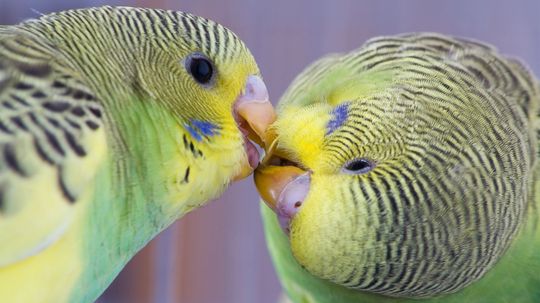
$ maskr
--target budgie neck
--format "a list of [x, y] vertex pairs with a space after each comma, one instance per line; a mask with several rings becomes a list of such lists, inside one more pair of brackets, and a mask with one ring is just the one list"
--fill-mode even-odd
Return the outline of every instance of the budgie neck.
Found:
[[[271, 256], [283, 286], [287, 291], [293, 302], [324, 303], [328, 302], [337, 303], [362, 302], [369, 303], [414, 303], [418, 302], [435, 303], [451, 303], [474, 302], [482, 303], [501, 302], [521, 302], [528, 303], [539, 302], [540, 294], [538, 287], [540, 277], [536, 271], [540, 262], [540, 255], [537, 248], [540, 244], [540, 226], [537, 222], [537, 213], [530, 211], [516, 238], [507, 252], [493, 269], [488, 272], [485, 277], [457, 293], [423, 300], [404, 298], [396, 298], [350, 289], [316, 277], [310, 274], [298, 264], [291, 252], [288, 238], [283, 232], [276, 218], [275, 213], [261, 202], [261, 209], [265, 227], [265, 232]], [[540, 199], [536, 198], [531, 206], [537, 210], [540, 206]]]
[[[159, 119], [149, 112], [134, 109], [129, 115], [122, 115], [123, 119], [114, 124], [118, 130], [115, 134], [108, 137], [108, 157], [97, 175], [93, 199], [81, 217], [87, 227], [82, 235], [87, 269], [79, 279], [79, 285], [86, 285], [73, 291], [72, 298], [82, 298], [81, 302], [93, 302], [96, 298], [114, 278], [131, 258], [158, 233], [187, 211], [187, 200], [181, 200], [174, 204], [169, 203], [171, 197], [166, 195], [169, 184], [163, 182], [159, 179], [168, 164], [165, 157], [175, 146], [171, 145], [167, 138], [172, 135], [170, 130], [171, 119]], [[147, 119], [156, 119], [152, 125], [148, 123]], [[122, 149], [124, 152], [115, 152], [114, 149]], [[149, 125], [150, 129], [144, 129], [143, 125]], [[121, 145], [114, 141], [122, 141]], [[129, 127], [132, 131], [126, 132]]]

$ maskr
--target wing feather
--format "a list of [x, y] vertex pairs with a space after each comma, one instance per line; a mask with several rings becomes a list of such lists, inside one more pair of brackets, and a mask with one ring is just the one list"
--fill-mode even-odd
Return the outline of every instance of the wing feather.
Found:
[[76, 74], [60, 64], [57, 57], [44, 45], [36, 42], [34, 38], [11, 32], [3, 26], [0, 30], [0, 244], [0, 267], [32, 255], [50, 245], [63, 234], [72, 219], [84, 192], [92, 189], [92, 182], [105, 153], [106, 142], [101, 119], [102, 108], [94, 93], [78, 80]]

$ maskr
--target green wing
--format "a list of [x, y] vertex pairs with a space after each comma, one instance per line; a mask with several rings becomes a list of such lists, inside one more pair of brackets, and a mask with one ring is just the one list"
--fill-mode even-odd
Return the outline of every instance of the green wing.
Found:
[[74, 78], [67, 67], [58, 64], [59, 56], [54, 56], [49, 46], [32, 37], [17, 32], [16, 28], [0, 27], [0, 242], [2, 246], [0, 253], [0, 266], [4, 266], [40, 251], [60, 237], [69, 224], [77, 205], [94, 177], [105, 150], [105, 138], [101, 122], [102, 110], [93, 93], [79, 81]]

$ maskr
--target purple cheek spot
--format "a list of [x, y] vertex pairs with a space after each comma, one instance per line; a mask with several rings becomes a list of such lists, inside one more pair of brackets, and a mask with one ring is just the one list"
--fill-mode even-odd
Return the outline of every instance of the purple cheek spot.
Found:
[[331, 113], [331, 118], [327, 125], [327, 130], [326, 135], [329, 135], [345, 123], [348, 117], [349, 104], [348, 102], [339, 105], [334, 108]]

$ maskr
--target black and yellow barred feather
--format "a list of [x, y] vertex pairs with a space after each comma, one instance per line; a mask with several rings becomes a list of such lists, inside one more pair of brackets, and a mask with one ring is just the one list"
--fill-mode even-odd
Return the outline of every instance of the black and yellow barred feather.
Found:
[[[313, 274], [351, 288], [390, 296], [420, 298], [457, 292], [484, 276], [504, 254], [526, 221], [535, 218], [525, 214], [537, 203], [532, 197], [538, 147], [540, 87], [536, 79], [516, 60], [502, 57], [491, 47], [474, 41], [434, 34], [410, 34], [370, 40], [358, 50], [342, 56], [334, 55], [324, 58], [307, 68], [293, 83], [280, 102], [281, 113], [295, 107], [305, 107], [322, 102], [333, 104], [348, 103], [348, 119], [339, 129], [325, 137], [320, 156], [326, 167], [339, 167], [356, 158], [368, 158], [377, 165], [368, 173], [351, 176], [323, 189], [314, 189], [316, 185], [333, 184], [332, 177], [305, 163], [313, 172], [312, 190], [291, 226], [291, 243], [294, 255]], [[339, 91], [360, 86], [357, 97], [348, 92], [349, 99], [334, 100]], [[368, 92], [360, 90], [369, 86], [370, 76], [373, 82], [384, 81]], [[291, 150], [297, 161], [302, 161], [301, 152]]]

